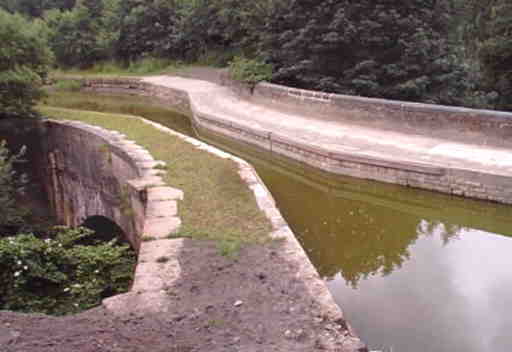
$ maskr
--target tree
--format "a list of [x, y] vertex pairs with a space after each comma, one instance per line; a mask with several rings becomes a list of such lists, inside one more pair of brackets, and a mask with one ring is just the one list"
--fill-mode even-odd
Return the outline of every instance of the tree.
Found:
[[119, 37], [119, 0], [79, 0], [74, 8], [70, 11], [50, 10], [45, 15], [45, 20], [50, 30], [50, 36], [49, 43], [60, 66], [86, 68], [101, 60], [111, 59], [114, 47]]
[[400, 1], [376, 0], [291, 0], [289, 6], [280, 8], [274, 15], [269, 23], [265, 46], [267, 54], [277, 70], [273, 81], [304, 88], [358, 95], [439, 103], [454, 104], [466, 89], [464, 68], [457, 65], [456, 58], [447, 39], [449, 12], [446, 0], [422, 0]]
[[0, 52], [0, 118], [13, 117], [26, 117], [35, 115], [33, 108], [36, 102], [42, 95], [41, 86], [47, 75], [52, 59], [52, 54], [47, 45], [47, 27], [40, 21], [30, 22], [18, 14], [12, 15], [0, 9]]
[[489, 18], [487, 25], [486, 25], [484, 38], [480, 44], [479, 57], [481, 61], [483, 75], [485, 83], [488, 87], [496, 90], [499, 94], [497, 107], [501, 109], [512, 110], [512, 10], [512, 3], [508, 0], [495, 0], [490, 8], [487, 9]]
[[11, 13], [19, 13], [27, 16], [34, 17], [41, 17], [45, 11], [52, 9], [66, 10], [70, 10], [75, 6], [76, 0], [0, 0], [0, 7], [7, 11]]

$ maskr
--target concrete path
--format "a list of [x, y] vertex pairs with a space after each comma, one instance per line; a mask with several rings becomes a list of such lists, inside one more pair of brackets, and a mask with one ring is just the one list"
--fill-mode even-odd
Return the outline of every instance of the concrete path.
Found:
[[195, 108], [205, 113], [213, 114], [246, 126], [278, 134], [299, 141], [305, 141], [311, 145], [321, 147], [333, 152], [347, 152], [357, 155], [386, 160], [421, 163], [433, 166], [469, 170], [498, 175], [512, 176], [512, 150], [501, 148], [461, 143], [430, 137], [400, 133], [395, 131], [374, 129], [335, 121], [323, 121], [303, 116], [290, 114], [242, 100], [227, 88], [210, 82], [188, 78], [169, 76], [144, 77], [144, 81], [159, 85], [183, 90], [189, 93]]

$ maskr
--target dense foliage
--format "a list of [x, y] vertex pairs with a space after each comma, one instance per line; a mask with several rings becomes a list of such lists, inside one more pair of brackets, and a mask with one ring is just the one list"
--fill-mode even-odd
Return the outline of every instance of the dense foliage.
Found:
[[229, 70], [233, 79], [247, 83], [250, 85], [253, 85], [259, 82], [264, 81], [269, 81], [272, 77], [272, 67], [270, 64], [260, 61], [256, 59], [248, 59], [244, 57], [236, 56], [229, 64]]
[[52, 9], [66, 10], [70, 10], [75, 6], [76, 0], [0, 0], [0, 8], [12, 13], [16, 13], [17, 12], [27, 16], [38, 17], [43, 15], [44, 11]]
[[18, 14], [12, 15], [0, 9], [0, 65], [0, 118], [11, 117], [25, 117], [34, 115], [33, 106], [42, 94], [40, 87], [45, 79], [52, 60], [51, 52], [47, 45], [46, 38], [47, 28], [42, 21], [28, 21]]
[[108, 61], [132, 65], [134, 61], [163, 60], [192, 61], [225, 66], [237, 56], [273, 65], [272, 81], [305, 88], [367, 96], [482, 107], [511, 109], [510, 59], [512, 50], [510, 29], [512, 21], [510, 0], [412, 0], [408, 1], [368, 0], [158, 0], [0, 0], [0, 7], [44, 20], [50, 29], [50, 45], [61, 67], [89, 67]]
[[364, 1], [338, 0], [311, 1], [293, 0], [289, 8], [273, 18], [269, 40], [269, 54], [278, 67], [275, 78], [279, 82], [307, 88], [358, 95], [408, 100], [453, 104], [458, 102], [457, 98], [466, 93], [464, 68], [457, 64], [455, 54], [447, 40], [449, 13], [443, 2], [419, 0], [391, 2], [386, 0], [368, 0]]
[[479, 56], [485, 81], [485, 85], [490, 89], [496, 90], [499, 94], [499, 98], [497, 103], [498, 107], [503, 109], [512, 110], [512, 3], [508, 0], [498, 0], [492, 2], [492, 6], [486, 9], [488, 16], [487, 24], [485, 27], [485, 31], [481, 36], [482, 40], [480, 44]]
[[36, 312], [60, 315], [78, 312], [99, 305], [103, 298], [127, 291], [132, 279], [135, 261], [133, 253], [128, 246], [117, 245], [115, 240], [104, 243], [98, 242], [87, 245], [82, 244], [84, 240], [91, 236], [92, 232], [84, 228], [71, 229], [65, 228], [57, 228], [50, 238], [41, 239], [33, 234], [19, 234], [15, 236], [0, 238], [0, 282], [0, 309], [27, 312]]

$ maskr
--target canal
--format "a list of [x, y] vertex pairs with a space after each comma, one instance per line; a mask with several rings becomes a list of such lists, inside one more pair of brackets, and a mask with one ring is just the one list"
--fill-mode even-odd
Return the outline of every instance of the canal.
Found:
[[[326, 281], [335, 299], [358, 334], [372, 349], [393, 352], [471, 352], [510, 351], [512, 347], [512, 276], [510, 272], [512, 249], [512, 220], [510, 207], [393, 185], [326, 174], [309, 167], [199, 129], [200, 138], [244, 158], [252, 163], [276, 200], [278, 206], [320, 274]], [[145, 117], [187, 134], [195, 135], [187, 117], [176, 113], [147, 98], [86, 93], [55, 93], [47, 99], [49, 105], [89, 110], [128, 113]]]

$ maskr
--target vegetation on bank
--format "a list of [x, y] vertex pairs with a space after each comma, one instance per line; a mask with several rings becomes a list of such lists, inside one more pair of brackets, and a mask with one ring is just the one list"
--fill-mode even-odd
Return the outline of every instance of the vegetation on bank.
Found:
[[223, 253], [236, 251], [242, 243], [263, 243], [269, 240], [271, 226], [264, 214], [258, 207], [253, 194], [238, 174], [238, 167], [233, 161], [222, 159], [199, 149], [175, 136], [162, 132], [132, 116], [61, 108], [40, 105], [39, 110], [43, 115], [56, 119], [78, 120], [122, 133], [148, 150], [155, 159], [164, 161], [168, 165], [164, 178], [167, 184], [182, 190], [185, 195], [184, 200], [179, 203], [179, 215], [183, 223], [180, 233], [173, 236], [215, 240], [219, 243], [219, 248]]
[[87, 241], [93, 236], [93, 232], [84, 228], [71, 228], [57, 227], [43, 234], [21, 233], [12, 236], [0, 237], [0, 278], [0, 309], [31, 313], [41, 313], [59, 315], [75, 313], [100, 305], [103, 298], [128, 291], [132, 281], [136, 258], [133, 251], [126, 245], [119, 244], [115, 239], [109, 242], [95, 241]]

